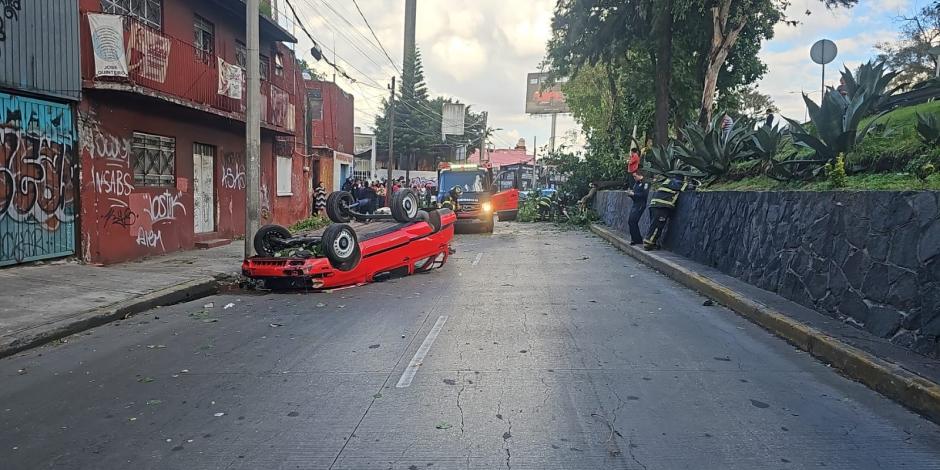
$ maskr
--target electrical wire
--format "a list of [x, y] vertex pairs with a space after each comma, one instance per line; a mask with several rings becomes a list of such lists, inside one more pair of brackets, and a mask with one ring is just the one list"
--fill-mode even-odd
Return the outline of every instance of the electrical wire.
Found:
[[[365, 58], [370, 61], [373, 65], [379, 69], [383, 68], [372, 56], [361, 48], [359, 46], [356, 41], [353, 41], [342, 29], [334, 27], [330, 22], [326, 21], [326, 17], [320, 9], [309, 0], [300, 0], [306, 5], [313, 9], [324, 21], [327, 27], [336, 35], [340, 36]], [[335, 55], [335, 46], [334, 46], [331, 50]], [[327, 4], [323, 4], [329, 8], [332, 8]], [[342, 18], [345, 23], [349, 21]], [[347, 59], [346, 63], [350, 63]]]
[[402, 74], [401, 70], [397, 66], [390, 56], [386, 49], [377, 36], [374, 30], [366, 17], [358, 4], [358, 0], [353, 0], [353, 3], [372, 35], [375, 39], [379, 46], [382, 50], [386, 57], [400, 75]]
[[[378, 90], [385, 91], [381, 84], [346, 59], [339, 56], [334, 48], [330, 48], [324, 45], [333, 55], [347, 63], [350, 67], [374, 84], [370, 84], [353, 78], [336, 64], [326, 59], [326, 63], [332, 67], [351, 83], [355, 85], [368, 87]], [[341, 30], [334, 27], [320, 10], [308, 0], [300, 0], [319, 14], [327, 26], [351, 44], [354, 48], [380, 70], [382, 66], [361, 48], [357, 46], [355, 42]], [[434, 120], [441, 119], [443, 114], [423, 104], [397, 100], [396, 105], [402, 105], [412, 111]], [[378, 38], [358, 4], [354, 1], [355, 6], [375, 39], [378, 43], [378, 47], [400, 76], [401, 72]], [[324, 0], [319, 0], [323, 5], [366, 40], [367, 43], [375, 47], [376, 45], [359, 33], [355, 26], [331, 5]], [[290, 0], [285, 0], [288, 6], [301, 29], [315, 45], [319, 44], [305, 27]], [[413, 128], [405, 123], [396, 123], [424, 136], [437, 138], [437, 135], [431, 135]], [[510, 148], [514, 147], [498, 135], [491, 135], [487, 140], [494, 139]], [[481, 120], [465, 124], [472, 127], [481, 124]], [[365, 114], [369, 114], [359, 108], [359, 111]], [[378, 106], [375, 111], [379, 111]]]

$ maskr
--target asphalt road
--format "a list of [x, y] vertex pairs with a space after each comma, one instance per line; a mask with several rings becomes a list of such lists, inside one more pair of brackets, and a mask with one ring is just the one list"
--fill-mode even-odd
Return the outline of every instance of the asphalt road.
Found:
[[834, 371], [725, 309], [702, 305], [705, 299], [626, 257], [601, 240], [582, 231], [561, 231], [547, 225], [498, 224], [496, 235], [458, 235], [457, 254], [442, 271], [326, 294], [225, 294], [144, 314], [0, 361], [0, 469], [465, 469], [655, 469], [940, 468], [940, 428]]

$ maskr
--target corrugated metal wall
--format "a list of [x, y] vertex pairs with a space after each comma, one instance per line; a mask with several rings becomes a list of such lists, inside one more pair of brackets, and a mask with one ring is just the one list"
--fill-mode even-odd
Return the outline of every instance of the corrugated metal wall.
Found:
[[62, 99], [79, 100], [81, 90], [79, 42], [79, 9], [77, 0], [30, 0], [20, 2], [20, 10], [13, 9], [2, 20], [6, 39], [0, 43], [0, 88], [25, 91]]

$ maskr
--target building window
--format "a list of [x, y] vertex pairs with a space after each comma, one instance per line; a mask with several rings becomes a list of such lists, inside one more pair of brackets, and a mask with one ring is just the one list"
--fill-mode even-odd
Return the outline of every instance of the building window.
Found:
[[247, 47], [242, 41], [236, 40], [236, 64], [244, 70], [247, 70], [248, 57], [247, 54]]
[[[246, 46], [242, 41], [236, 40], [236, 64], [244, 70], [247, 70], [248, 58], [248, 54]], [[259, 55], [259, 71], [261, 80], [268, 80], [269, 76], [269, 58], [263, 55]]]
[[175, 186], [175, 138], [136, 132], [134, 132], [132, 146], [132, 164], [135, 186], [162, 186], [171, 187]]
[[284, 59], [282, 54], [278, 52], [275, 55], [275, 76], [284, 76]]
[[316, 121], [323, 120], [323, 103], [321, 90], [317, 89], [313, 89], [308, 91], [309, 119]]
[[162, 23], [162, 0], [101, 0], [101, 4], [102, 12], [133, 17], [145, 24], [157, 29], [161, 29]]
[[214, 60], [215, 51], [214, 46], [214, 24], [196, 14], [194, 20], [194, 46], [197, 51], [197, 54], [203, 62], [210, 63], [210, 60]]
[[278, 156], [276, 157], [277, 165], [277, 196], [292, 196], [292, 187], [291, 183], [292, 171], [292, 157]]
[[260, 74], [261, 80], [267, 81], [269, 78], [270, 58], [264, 55], [260, 55]]

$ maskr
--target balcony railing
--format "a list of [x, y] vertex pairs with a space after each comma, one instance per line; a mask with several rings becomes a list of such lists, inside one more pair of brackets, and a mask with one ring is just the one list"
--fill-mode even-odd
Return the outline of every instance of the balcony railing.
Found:
[[[246, 96], [246, 88], [243, 76], [241, 100], [219, 93], [219, 60], [214, 51], [204, 51], [185, 41], [165, 34], [130, 17], [124, 17], [124, 44], [128, 67], [128, 77], [96, 77], [95, 63], [90, 34], [90, 26], [85, 12], [82, 23], [82, 77], [86, 87], [97, 88], [126, 88], [132, 91], [152, 92], [170, 101], [199, 108], [207, 107], [244, 119]], [[261, 87], [262, 97], [262, 121], [267, 124], [293, 131], [295, 117], [287, 114], [296, 108], [297, 98], [288, 90], [283, 90], [264, 80]]]

